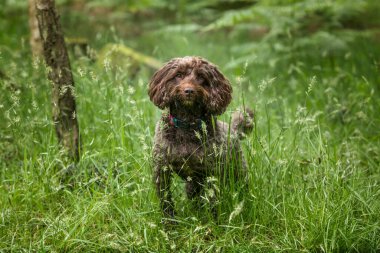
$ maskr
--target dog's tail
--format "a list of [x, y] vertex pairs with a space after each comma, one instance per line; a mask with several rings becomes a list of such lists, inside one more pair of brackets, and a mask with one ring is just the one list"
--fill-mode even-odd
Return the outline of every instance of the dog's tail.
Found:
[[237, 111], [232, 114], [232, 124], [231, 122], [232, 131], [238, 135], [239, 139], [243, 138], [253, 130], [254, 124], [254, 115], [253, 111], [248, 108], [244, 108], [243, 111]]

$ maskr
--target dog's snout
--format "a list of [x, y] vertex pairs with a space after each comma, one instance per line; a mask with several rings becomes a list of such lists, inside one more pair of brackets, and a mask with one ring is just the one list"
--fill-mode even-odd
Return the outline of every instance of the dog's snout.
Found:
[[190, 94], [194, 93], [194, 89], [192, 88], [187, 87], [187, 88], [184, 89], [184, 91], [186, 94]]

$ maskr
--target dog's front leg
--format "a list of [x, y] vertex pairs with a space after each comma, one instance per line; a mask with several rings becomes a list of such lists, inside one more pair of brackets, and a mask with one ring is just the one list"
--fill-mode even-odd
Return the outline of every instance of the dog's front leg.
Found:
[[160, 200], [160, 206], [165, 216], [173, 217], [174, 215], [174, 205], [170, 188], [172, 174], [171, 169], [165, 166], [157, 166], [155, 169], [155, 173], [154, 177], [156, 186], [156, 191], [158, 196]]

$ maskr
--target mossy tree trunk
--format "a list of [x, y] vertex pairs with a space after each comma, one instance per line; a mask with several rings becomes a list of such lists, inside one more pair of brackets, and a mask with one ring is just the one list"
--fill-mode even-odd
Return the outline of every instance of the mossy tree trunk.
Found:
[[37, 17], [36, 4], [36, 0], [28, 0], [29, 8], [29, 18], [30, 38], [30, 44], [32, 53], [34, 57], [42, 57], [43, 53], [43, 50], [41, 38], [39, 30]]
[[74, 83], [67, 51], [61, 26], [59, 20], [59, 16], [56, 11], [54, 0], [37, 0], [36, 5], [38, 24], [43, 46], [43, 53], [46, 63], [49, 68], [48, 77], [52, 84], [52, 114], [57, 136], [60, 143], [71, 158], [75, 160], [79, 160], [79, 151], [80, 143], [79, 128], [77, 119], [75, 98], [74, 93]]

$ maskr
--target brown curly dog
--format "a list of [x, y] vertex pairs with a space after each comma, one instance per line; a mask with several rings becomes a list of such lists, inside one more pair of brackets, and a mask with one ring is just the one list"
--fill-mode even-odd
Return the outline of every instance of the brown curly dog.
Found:
[[246, 177], [246, 163], [238, 140], [253, 129], [253, 113], [248, 108], [243, 112], [235, 112], [232, 117], [231, 127], [227, 124], [217, 120], [216, 116], [221, 114], [225, 111], [231, 100], [232, 87], [227, 79], [218, 69], [215, 65], [200, 57], [173, 58], [154, 74], [149, 84], [149, 92], [150, 100], [158, 107], [165, 110], [156, 126], [155, 132], [153, 153], [154, 171], [154, 180], [162, 211], [167, 216], [174, 217], [174, 205], [170, 188], [172, 173], [174, 172], [186, 181], [186, 194], [191, 199], [200, 195], [209, 176], [222, 177], [228, 180], [232, 177], [241, 179]]

